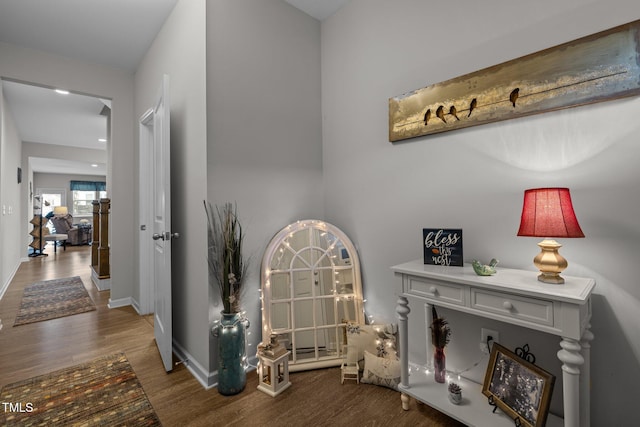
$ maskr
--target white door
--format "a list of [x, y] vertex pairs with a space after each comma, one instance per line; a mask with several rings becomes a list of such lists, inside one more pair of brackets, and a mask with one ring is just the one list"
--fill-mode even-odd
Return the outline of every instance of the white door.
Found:
[[166, 372], [172, 371], [172, 316], [171, 293], [171, 239], [177, 237], [177, 233], [172, 233], [171, 228], [170, 168], [170, 141], [169, 81], [169, 76], [164, 75], [161, 89], [153, 109], [153, 132], [154, 136], [153, 153], [153, 251], [155, 287], [154, 322], [154, 335]]

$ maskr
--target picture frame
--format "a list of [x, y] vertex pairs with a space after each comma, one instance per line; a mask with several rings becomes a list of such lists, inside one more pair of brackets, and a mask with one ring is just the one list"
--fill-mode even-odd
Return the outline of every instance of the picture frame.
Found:
[[636, 58], [640, 55], [640, 42], [637, 35], [640, 30], [640, 20], [622, 25], [486, 68], [389, 98], [388, 103], [388, 141], [393, 142], [542, 113], [636, 95], [640, 94], [640, 82], [637, 78], [640, 68]]
[[551, 397], [555, 380], [555, 376], [532, 363], [520, 357], [511, 351], [497, 343], [493, 343], [492, 349], [483, 384], [482, 393], [489, 398], [489, 404], [494, 404], [515, 421], [516, 426], [541, 427], [545, 425], [548, 414]]
[[423, 252], [424, 264], [432, 265], [453, 266], [463, 266], [463, 246], [462, 229], [428, 228], [423, 228], [422, 238], [423, 242]]

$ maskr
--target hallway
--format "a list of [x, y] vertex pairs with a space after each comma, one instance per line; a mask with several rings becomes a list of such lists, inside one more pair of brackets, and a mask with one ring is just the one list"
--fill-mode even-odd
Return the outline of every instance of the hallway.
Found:
[[[164, 426], [251, 426], [274, 425], [338, 426], [347, 425], [370, 426], [411, 426], [418, 425], [441, 426], [457, 426], [461, 425], [427, 406], [411, 400], [411, 411], [402, 411], [399, 393], [386, 388], [352, 382], [341, 385], [339, 368], [335, 368], [293, 373], [291, 377], [292, 386], [276, 399], [256, 390], [258, 377], [251, 371], [247, 376], [247, 385], [243, 393], [228, 397], [220, 395], [215, 388], [206, 391], [182, 364], [177, 365], [172, 373], [166, 375], [154, 341], [151, 316], [139, 316], [132, 307], [112, 309], [107, 308], [109, 291], [98, 292], [90, 280], [90, 246], [70, 246], [54, 255], [52, 247], [46, 249], [49, 256], [32, 258], [22, 263], [6, 293], [0, 302], [0, 317], [4, 326], [0, 333], [0, 388], [5, 385], [121, 351], [125, 353], [157, 414]], [[25, 286], [34, 282], [79, 275], [97, 307], [96, 311], [14, 327], [14, 322]]]
[[[0, 386], [71, 365], [87, 361], [105, 354], [125, 351], [135, 367], [136, 356], [154, 356], [153, 327], [130, 307], [112, 310], [107, 308], [109, 292], [98, 292], [91, 282], [90, 264], [91, 246], [70, 246], [65, 250], [54, 253], [50, 243], [45, 250], [48, 256], [31, 258], [21, 264], [13, 280], [0, 303], [0, 317], [4, 326], [0, 334]], [[96, 311], [14, 327], [14, 322], [25, 286], [38, 281], [79, 275], [97, 307]]]
[[[0, 317], [4, 326], [0, 333], [0, 387], [18, 381], [66, 367], [86, 362], [101, 356], [124, 351], [149, 397], [152, 390], [177, 388], [183, 384], [197, 393], [206, 392], [183, 366], [179, 366], [172, 375], [166, 375], [154, 342], [152, 316], [139, 316], [132, 307], [108, 309], [109, 291], [99, 292], [92, 283], [90, 270], [91, 246], [68, 246], [65, 251], [59, 250], [55, 254], [50, 244], [46, 249], [48, 256], [31, 258], [21, 264], [11, 284], [0, 302]], [[98, 310], [71, 316], [18, 326], [13, 325], [25, 286], [38, 281], [76, 276], [80, 276]], [[164, 403], [159, 399], [150, 399], [159, 416]], [[163, 420], [165, 426], [174, 424]]]

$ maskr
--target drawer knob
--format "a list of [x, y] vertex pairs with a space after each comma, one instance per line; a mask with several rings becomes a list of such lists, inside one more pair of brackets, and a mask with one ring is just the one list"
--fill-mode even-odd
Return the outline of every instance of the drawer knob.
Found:
[[503, 308], [510, 311], [511, 310], [513, 309], [513, 304], [509, 301], [504, 301], [503, 304]]
[[435, 295], [437, 292], [437, 287], [432, 285], [429, 290], [430, 292], [431, 293]]

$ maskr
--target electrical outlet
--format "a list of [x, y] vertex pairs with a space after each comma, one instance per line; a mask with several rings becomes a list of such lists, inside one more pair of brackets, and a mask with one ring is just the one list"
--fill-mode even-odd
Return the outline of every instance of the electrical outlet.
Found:
[[481, 336], [480, 347], [481, 351], [485, 354], [490, 354], [490, 349], [488, 341], [491, 336], [491, 342], [499, 342], [499, 332], [497, 331], [484, 328], [481, 328]]

